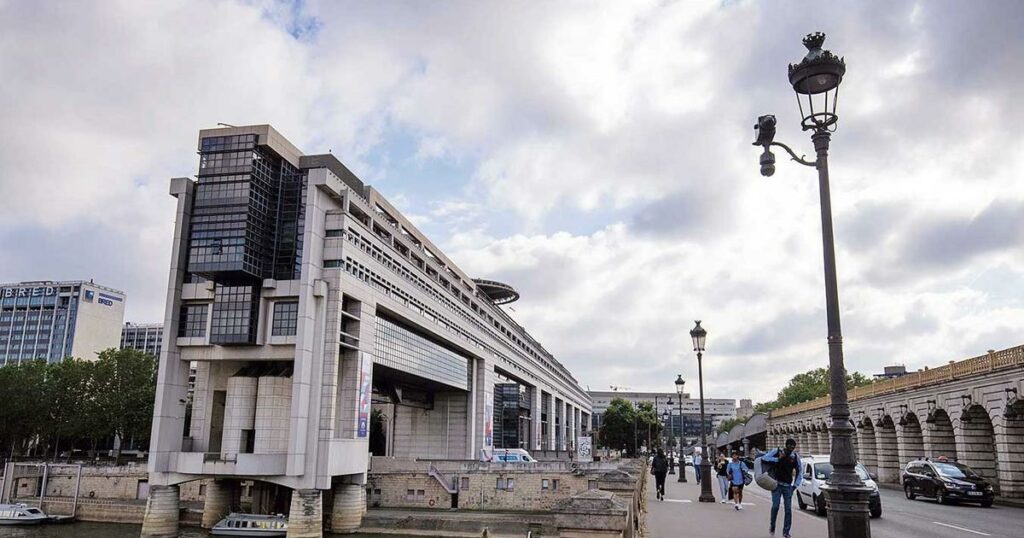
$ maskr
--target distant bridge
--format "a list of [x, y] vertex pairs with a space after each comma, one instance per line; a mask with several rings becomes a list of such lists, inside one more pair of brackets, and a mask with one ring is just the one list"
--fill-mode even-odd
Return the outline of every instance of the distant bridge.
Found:
[[[945, 456], [966, 464], [993, 483], [999, 495], [1024, 499], [1024, 400], [1018, 397], [1024, 389], [1024, 345], [965, 360], [852, 389], [849, 393], [851, 419], [857, 428], [854, 444], [860, 461], [884, 483], [898, 484], [901, 470], [907, 462], [917, 458]], [[718, 436], [716, 445], [721, 449], [749, 445], [762, 448], [779, 446], [788, 438], [795, 438], [803, 454], [830, 452], [828, 431], [830, 396], [771, 411], [770, 416], [756, 415], [744, 424]]]

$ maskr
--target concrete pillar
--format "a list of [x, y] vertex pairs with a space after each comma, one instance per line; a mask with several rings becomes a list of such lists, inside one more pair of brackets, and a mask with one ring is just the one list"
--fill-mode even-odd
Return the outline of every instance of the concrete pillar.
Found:
[[956, 460], [958, 458], [955, 437], [952, 424], [946, 412], [942, 410], [936, 410], [931, 423], [925, 422], [923, 425], [923, 440], [925, 453], [928, 458], [937, 458], [941, 456]]
[[910, 461], [925, 457], [925, 453], [923, 436], [919, 422], [913, 421], [903, 426], [898, 426], [897, 431], [899, 462], [901, 470]]
[[546, 450], [556, 450], [556, 438], [555, 415], [555, 400], [554, 395], [549, 393], [546, 397], [548, 409], [547, 418], [548, 416], [548, 436]]
[[831, 445], [830, 440], [830, 433], [826, 430], [822, 430], [817, 433], [817, 442], [818, 446], [819, 454], [830, 454]]
[[895, 428], [891, 421], [887, 419], [877, 426], [875, 432], [877, 452], [876, 453], [879, 481], [888, 484], [898, 484], [900, 474], [898, 444]]
[[356, 484], [339, 484], [334, 489], [334, 496], [331, 519], [331, 529], [333, 533], [353, 533], [357, 531], [361, 524], [366, 503], [364, 498], [365, 492], [363, 486]]
[[1005, 418], [1005, 416], [1000, 418], [995, 426], [996, 448], [997, 454], [1000, 492], [1002, 496], [1013, 498], [1024, 498], [1024, 417]]
[[570, 403], [566, 402], [566, 450], [573, 450], [574, 445], [575, 422], [574, 424], [575, 413], [574, 409]]
[[[474, 459], [479, 459], [481, 449], [493, 450], [493, 421], [499, 410], [494, 409], [494, 393], [495, 375], [493, 362], [483, 359], [474, 360], [474, 374], [472, 392], [473, 404], [476, 416], [473, 418], [475, 426], [475, 437], [472, 443], [475, 455]], [[486, 414], [487, 408], [491, 410], [489, 418]]]
[[150, 486], [140, 538], [173, 538], [178, 536], [179, 513], [180, 497], [179, 486], [175, 485], [171, 486], [154, 485]]
[[238, 506], [240, 501], [240, 484], [235, 480], [209, 480], [207, 484], [201, 524], [202, 528], [210, 529], [218, 522], [230, 513], [233, 507]]
[[251, 433], [255, 428], [255, 423], [257, 388], [257, 378], [251, 377], [232, 376], [227, 381], [227, 387], [222, 448], [221, 453], [225, 459], [233, 459], [238, 453], [245, 452], [245, 441], [243, 433], [247, 430]]
[[540, 387], [535, 386], [530, 388], [531, 404], [531, 438], [529, 444], [530, 450], [537, 450], [542, 449], [543, 440], [541, 435], [542, 427], [542, 398], [541, 400], [542, 391]]
[[293, 490], [288, 518], [288, 525], [287, 538], [323, 538], [323, 529], [322, 494], [320, 490], [312, 489], [303, 489], [299, 490]]

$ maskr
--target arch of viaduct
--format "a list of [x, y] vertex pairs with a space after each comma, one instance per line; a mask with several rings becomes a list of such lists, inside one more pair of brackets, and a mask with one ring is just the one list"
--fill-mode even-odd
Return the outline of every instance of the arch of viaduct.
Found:
[[[1000, 496], [1024, 498], [1024, 388], [1024, 345], [966, 360], [850, 390], [851, 419], [857, 428], [854, 443], [858, 458], [882, 483], [898, 484], [901, 472], [907, 462], [918, 458], [946, 456], [968, 465], [991, 482]], [[765, 425], [767, 446], [780, 446], [789, 437], [796, 439], [803, 454], [827, 454], [830, 450], [828, 427], [830, 398], [826, 397], [773, 411]]]

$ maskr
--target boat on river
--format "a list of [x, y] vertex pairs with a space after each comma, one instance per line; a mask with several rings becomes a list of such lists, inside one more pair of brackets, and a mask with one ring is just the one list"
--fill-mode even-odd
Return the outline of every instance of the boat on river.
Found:
[[41, 510], [37, 508], [29, 506], [23, 503], [16, 504], [0, 504], [0, 526], [27, 525], [36, 525], [48, 521], [48, 516]]
[[213, 536], [251, 537], [284, 537], [287, 533], [287, 519], [283, 514], [267, 515], [239, 513], [232, 513], [218, 522], [210, 531]]

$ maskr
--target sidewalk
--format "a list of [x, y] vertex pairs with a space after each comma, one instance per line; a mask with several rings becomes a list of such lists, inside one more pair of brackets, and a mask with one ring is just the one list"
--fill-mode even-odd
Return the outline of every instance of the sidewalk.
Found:
[[[700, 487], [696, 482], [692, 468], [687, 468], [687, 483], [677, 483], [678, 475], [667, 476], [665, 501], [657, 501], [655, 494], [654, 477], [649, 476], [646, 524], [649, 536], [656, 538], [694, 537], [699, 538], [731, 538], [768, 537], [768, 527], [771, 503], [770, 493], [753, 484], [745, 488], [743, 511], [735, 511], [731, 504], [721, 504], [717, 481], [712, 482], [716, 503], [699, 503]], [[792, 536], [797, 537], [824, 537], [828, 535], [826, 520], [798, 510], [794, 497]], [[782, 538], [783, 513], [780, 508], [776, 537]]]

